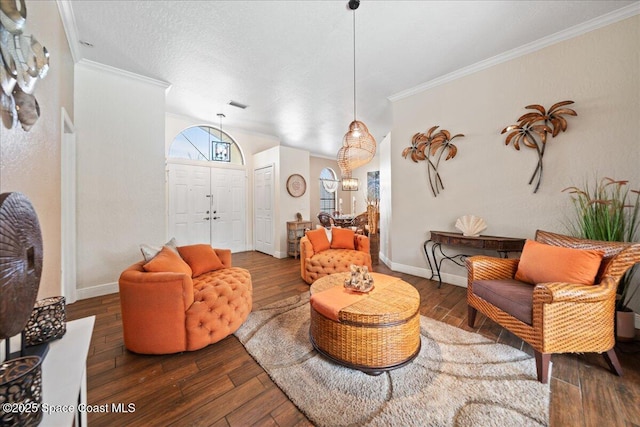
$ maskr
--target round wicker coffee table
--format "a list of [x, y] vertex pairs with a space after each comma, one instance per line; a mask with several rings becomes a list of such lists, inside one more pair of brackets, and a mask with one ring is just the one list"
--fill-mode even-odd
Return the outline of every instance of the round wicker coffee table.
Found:
[[385, 371], [401, 367], [412, 361], [417, 355], [421, 347], [419, 310], [420, 298], [418, 291], [411, 285], [397, 278], [377, 273], [371, 273], [374, 280], [374, 289], [366, 294], [360, 294], [352, 304], [340, 308], [337, 315], [337, 321], [324, 315], [314, 308], [314, 295], [338, 286], [342, 288], [345, 279], [350, 273], [336, 273], [319, 279], [312, 284], [310, 290], [312, 297], [310, 325], [310, 339], [313, 346], [319, 353], [340, 364], [373, 375], [378, 375]]

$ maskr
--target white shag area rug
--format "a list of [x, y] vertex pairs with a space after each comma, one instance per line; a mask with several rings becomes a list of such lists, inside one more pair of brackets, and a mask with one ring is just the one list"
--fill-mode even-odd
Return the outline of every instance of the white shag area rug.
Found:
[[550, 388], [537, 382], [534, 357], [509, 346], [495, 343], [479, 335], [421, 316], [421, 349], [419, 355], [407, 366], [374, 376], [335, 364], [316, 352], [309, 341], [309, 293], [252, 312], [247, 320], [235, 334], [249, 352], [297, 407], [317, 426], [548, 426]]

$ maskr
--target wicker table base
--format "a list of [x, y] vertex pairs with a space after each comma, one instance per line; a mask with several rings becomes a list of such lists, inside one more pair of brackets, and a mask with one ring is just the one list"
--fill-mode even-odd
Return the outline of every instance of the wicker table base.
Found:
[[[359, 370], [372, 375], [377, 375], [385, 371], [398, 368], [412, 361], [419, 353], [421, 342], [420, 337], [419, 294], [414, 287], [399, 279], [373, 272], [374, 283], [390, 282], [389, 286], [364, 296], [362, 300], [339, 311], [338, 322], [328, 318], [315, 310], [311, 304], [310, 339], [312, 344], [319, 353], [342, 365]], [[317, 293], [335, 286], [342, 286], [349, 273], [337, 273], [319, 279], [311, 285], [311, 294]]]

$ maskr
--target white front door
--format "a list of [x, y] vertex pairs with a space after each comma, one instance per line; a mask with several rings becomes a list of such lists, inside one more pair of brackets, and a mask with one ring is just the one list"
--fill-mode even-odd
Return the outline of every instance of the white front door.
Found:
[[175, 237], [179, 246], [199, 243], [210, 243], [210, 222], [208, 218], [210, 201], [209, 182], [209, 168], [197, 166], [178, 164], [169, 164], [169, 170], [168, 219], [169, 229], [169, 237]]
[[246, 178], [244, 170], [224, 169], [211, 168], [211, 242], [214, 247], [230, 249], [234, 252], [246, 251]]
[[254, 229], [255, 241], [254, 245], [256, 250], [270, 255], [274, 255], [274, 249], [273, 210], [273, 193], [274, 189], [273, 184], [274, 179], [272, 166], [254, 170], [254, 216], [255, 220]]
[[205, 243], [217, 248], [227, 248], [235, 252], [246, 250], [246, 180], [244, 170], [214, 168], [203, 166], [170, 163], [168, 181], [168, 214], [169, 238], [175, 237], [178, 245]]

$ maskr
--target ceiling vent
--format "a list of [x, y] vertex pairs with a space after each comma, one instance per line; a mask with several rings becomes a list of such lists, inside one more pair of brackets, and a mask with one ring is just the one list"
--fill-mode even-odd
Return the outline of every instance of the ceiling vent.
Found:
[[228, 102], [228, 105], [242, 109], [246, 109], [248, 106], [244, 104], [232, 100]]

